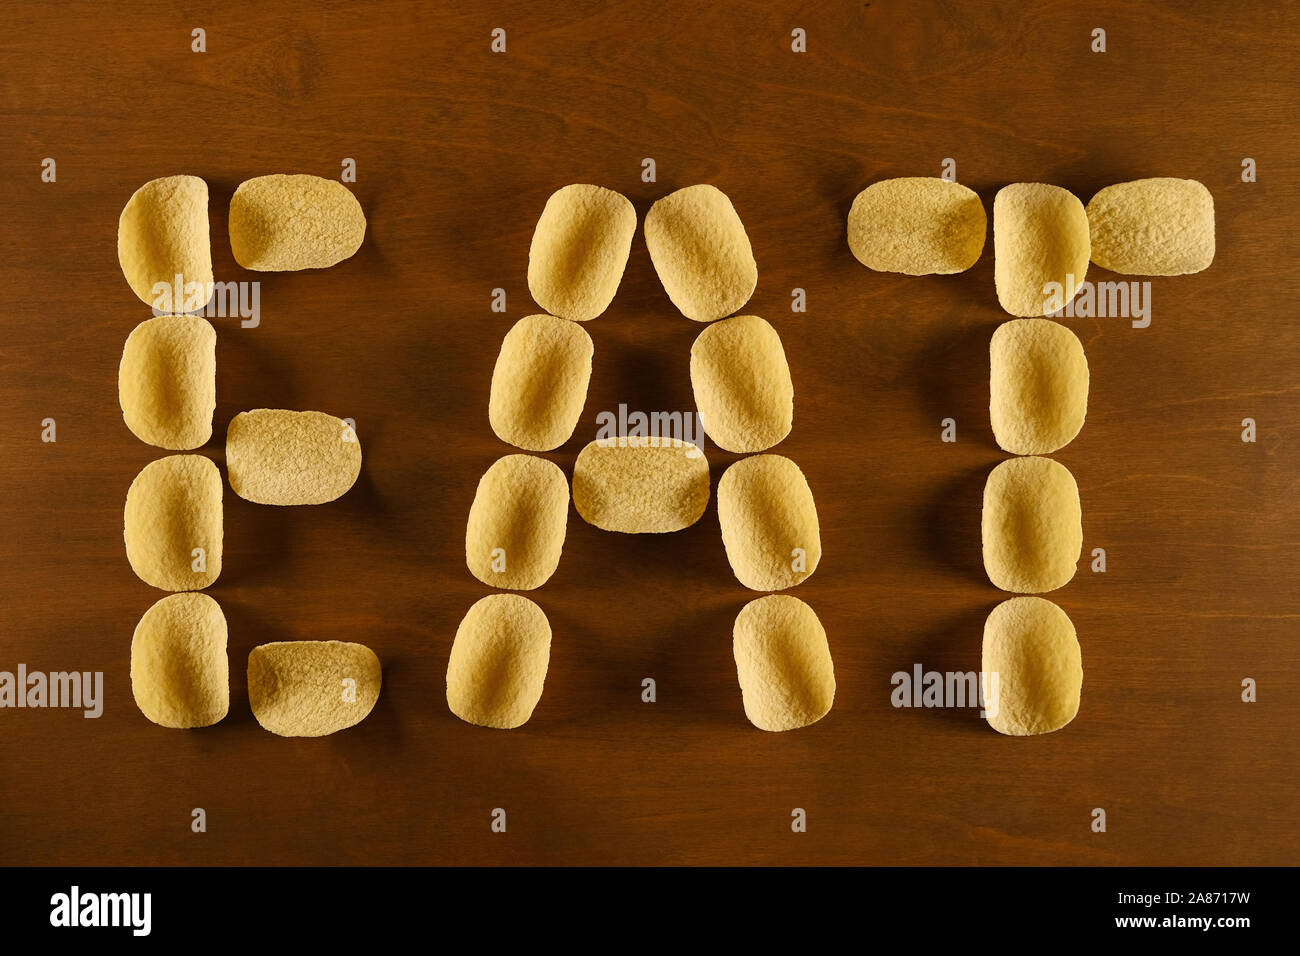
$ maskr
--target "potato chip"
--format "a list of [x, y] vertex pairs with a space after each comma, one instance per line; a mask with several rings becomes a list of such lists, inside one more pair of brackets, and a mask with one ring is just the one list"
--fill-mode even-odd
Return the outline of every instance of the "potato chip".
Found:
[[472, 606], [459, 625], [450, 654], [447, 671], [447, 704], [453, 713], [467, 723], [498, 729], [514, 729], [528, 721], [541, 697], [549, 662], [551, 628], [543, 611], [534, 602], [520, 595], [497, 594], [483, 598]]
[[1213, 197], [1205, 186], [1196, 180], [1171, 178], [1150, 178], [1106, 186], [1092, 198], [1086, 209], [1091, 238], [1091, 260], [1098, 265], [1114, 272], [1137, 275], [1174, 276], [1195, 273], [1205, 269], [1212, 263], [1215, 253], [1215, 225]]
[[860, 262], [873, 270], [911, 275], [952, 274], [968, 270], [979, 258], [985, 242], [987, 218], [980, 198], [974, 191], [960, 184], [935, 177], [906, 177], [880, 181], [867, 187], [855, 198], [848, 217], [848, 240], [851, 251]]
[[794, 462], [782, 456], [769, 454], [746, 458], [732, 464], [723, 475], [718, 485], [718, 511], [724, 545], [729, 562], [739, 582], [747, 588], [760, 591], [778, 591], [798, 585], [815, 571], [821, 556], [820, 530], [814, 498], [804, 475]]
[[243, 268], [256, 271], [289, 271], [326, 268], [351, 257], [362, 246], [367, 224], [362, 207], [352, 192], [339, 182], [305, 174], [276, 174], [249, 179], [240, 184], [232, 197], [229, 212], [229, 235], [234, 258]]
[[550, 314], [576, 321], [587, 321], [602, 314], [614, 298], [626, 266], [637, 221], [635, 209], [629, 200], [617, 192], [594, 185], [575, 184], [561, 188], [550, 196], [535, 228], [529, 255], [528, 284], [534, 300]]
[[707, 506], [710, 490], [708, 463], [703, 454], [695, 445], [675, 439], [634, 436], [595, 440], [580, 451], [574, 466], [573, 497], [576, 510], [585, 521], [603, 530], [626, 533], [669, 533], [688, 527], [698, 521]]
[[242, 498], [260, 504], [283, 505], [310, 505], [333, 501], [350, 489], [359, 475], [362, 459], [361, 447], [355, 430], [349, 422], [321, 412], [274, 409], [257, 409], [237, 414], [228, 425], [226, 445], [226, 465], [232, 490]]
[[467, 566], [477, 579], [493, 587], [516, 590], [532, 590], [544, 584], [557, 568], [565, 541], [569, 499], [569, 489], [564, 473], [557, 465], [538, 457], [516, 454], [498, 459], [480, 479], [468, 517], [465, 544]]
[[591, 373], [594, 348], [591, 338], [583, 328], [567, 320], [549, 315], [532, 315], [519, 320], [504, 337], [493, 373], [489, 402], [489, 420], [494, 433], [504, 441], [529, 451], [550, 451], [565, 443], [571, 436], [584, 407]]
[[223, 720], [229, 709], [229, 669], [227, 655], [227, 624], [219, 605], [209, 596], [198, 593], [181, 593], [162, 598], [146, 611], [136, 627], [131, 644], [131, 681], [133, 697], [141, 712], [152, 722], [168, 728], [192, 728], [209, 726]]
[[733, 632], [733, 650], [745, 713], [754, 726], [767, 731], [784, 731], [807, 726], [821, 719], [832, 707], [836, 688], [833, 665], [825, 631], [814, 610], [798, 598], [785, 595], [770, 595], [748, 602], [737, 616]]
[[995, 196], [994, 209], [995, 282], [1000, 305], [1011, 315], [1031, 317], [1043, 316], [1061, 308], [1072, 299], [1085, 279], [1090, 253], [1088, 218], [1080, 201], [1065, 188], [1040, 183], [1015, 183], [1002, 188]]
[[328, 735], [358, 724], [370, 713], [379, 697], [382, 681], [381, 663], [375, 653], [365, 645], [332, 640], [276, 642], [254, 647], [248, 657], [247, 681], [250, 706], [257, 721], [267, 731], [284, 737], [316, 737]]
[[187, 450], [200, 447], [210, 439], [216, 400], [215, 381], [215, 354], [216, 334], [211, 324], [203, 318], [182, 315], [153, 318], [140, 324], [127, 337], [119, 367], [119, 400], [126, 425], [136, 437], [149, 444], [172, 450]]
[[994, 436], [1000, 448], [1018, 455], [1046, 454], [1065, 446], [1078, 434], [1085, 420], [1089, 383], [1089, 370], [1082, 344], [1071, 330], [1047, 319], [1018, 319], [1005, 322], [992, 335], [990, 346], [990, 415]]
[[1074, 575], [1082, 546], [1081, 510], [1077, 484], [1067, 468], [1054, 460], [1040, 457], [1021, 457], [1002, 462], [991, 471], [985, 486], [982, 521], [983, 561], [992, 584], [1008, 592], [1034, 593], [1051, 591], [1067, 583]]
[[169, 591], [203, 590], [215, 581], [221, 572], [223, 529], [221, 476], [215, 464], [205, 457], [196, 455], [174, 455], [151, 462], [140, 471], [129, 488], [124, 509], [124, 540], [129, 563], [139, 578], [152, 586]]
[[[205, 181], [195, 176], [179, 175], [152, 180], [136, 190], [123, 209], [118, 224], [118, 253], [120, 265], [130, 287], [142, 301], [165, 312], [194, 311], [183, 307], [190, 294], [184, 287], [196, 283], [203, 288], [200, 307], [206, 305], [214, 281], [208, 223], [208, 189]], [[166, 299], [160, 299], [154, 287], [161, 283], [167, 287]], [[176, 278], [180, 275], [182, 302], [175, 301]]]
[[679, 189], [655, 202], [646, 215], [644, 226], [646, 244], [656, 271], [669, 297], [683, 315], [695, 321], [709, 322], [735, 313], [748, 301], [756, 286], [757, 268], [745, 229], [729, 198], [714, 186], [702, 184]]
[[769, 323], [757, 316], [745, 315], [724, 320], [704, 328], [691, 349], [691, 380], [699, 416], [709, 437], [724, 450], [744, 453], [762, 451], [780, 442], [791, 430], [793, 414], [793, 387], [789, 368], [779, 334]]
[[1049, 600], [1035, 597], [1016, 597], [999, 604], [987, 618], [983, 636], [982, 671], [986, 685], [984, 709], [990, 726], [1002, 734], [1021, 736], [1054, 732], [1071, 722], [1078, 712], [1082, 680], [1081, 651], [1074, 626], [1063, 610]]

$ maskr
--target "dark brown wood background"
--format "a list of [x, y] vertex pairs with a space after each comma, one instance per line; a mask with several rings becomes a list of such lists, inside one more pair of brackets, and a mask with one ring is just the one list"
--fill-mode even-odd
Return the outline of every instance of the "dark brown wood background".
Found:
[[[101, 720], [59, 710], [0, 711], [0, 863], [606, 863], [1299, 864], [1300, 651], [1296, 292], [1300, 11], [1288, 3], [802, 4], [595, 3], [311, 4], [307, 13], [259, 2], [6, 5], [3, 35], [0, 464], [3, 488], [1, 668], [103, 670], [108, 701]], [[531, 723], [509, 734], [463, 725], [445, 707], [444, 672], [457, 621], [486, 592], [463, 565], [463, 526], [479, 474], [508, 448], [490, 432], [485, 407], [499, 339], [532, 306], [525, 281], [530, 232], [549, 192], [574, 181], [620, 189], [639, 209], [678, 186], [711, 181], [731, 196], [752, 239], [761, 277], [748, 311], [768, 317], [782, 334], [796, 386], [795, 430], [776, 450], [801, 464], [817, 497], [826, 557], [797, 591], [827, 625], [839, 687], [834, 710], [813, 728], [772, 736], [744, 720], [731, 652], [731, 621], [751, 594], [730, 575], [713, 505], [695, 528], [662, 538], [606, 535], [572, 515], [561, 569], [534, 597], [555, 630], [547, 689]], [[938, 174], [946, 156], [988, 205], [1003, 183], [1061, 183], [1084, 199], [1109, 183], [1159, 174], [1201, 179], [1216, 199], [1219, 255], [1206, 273], [1152, 281], [1153, 324], [1137, 331], [1122, 319], [1073, 319], [1093, 371], [1087, 426], [1058, 456], [1078, 477], [1088, 550], [1105, 547], [1110, 567], [1051, 594], [1077, 625], [1086, 668], [1081, 713], [1063, 732], [1031, 739], [1002, 738], [968, 712], [893, 709], [890, 674], [913, 667], [977, 670], [983, 619], [999, 599], [979, 560], [979, 502], [984, 475], [1000, 458], [987, 418], [987, 340], [999, 321], [989, 240], [980, 262], [963, 276], [912, 278], [868, 272], [849, 255], [843, 225], [854, 194], [880, 177]], [[121, 547], [122, 501], [134, 473], [161, 453], [128, 433], [116, 403], [116, 370], [124, 338], [147, 314], [116, 266], [115, 222], [130, 193], [148, 179], [179, 172], [208, 180], [216, 278], [262, 280], [261, 328], [218, 318], [218, 405], [210, 454], [220, 462], [228, 419], [252, 406], [318, 409], [357, 420], [366, 460], [357, 487], [331, 506], [274, 509], [226, 495], [224, 574], [211, 590], [230, 620], [231, 714], [216, 728], [182, 733], [149, 724], [130, 699], [129, 646], [136, 620], [161, 594], [134, 578]], [[326, 272], [250, 275], [233, 264], [225, 227], [229, 196], [244, 178], [279, 171], [333, 176], [353, 156], [369, 234], [356, 257]], [[550, 457], [569, 472], [601, 409], [691, 409], [687, 352], [700, 327], [676, 313], [655, 277], [640, 232], [613, 308], [591, 324], [596, 366], [580, 433]], [[248, 710], [244, 671], [248, 649], [265, 641], [333, 638], [368, 643], [385, 662], [383, 697], [362, 726], [323, 740], [280, 739], [261, 730]], [[714, 482], [735, 457], [708, 447]], [[492, 288], [508, 289], [508, 314], [489, 311]], [[58, 420], [58, 444], [39, 441], [42, 418]], [[508, 809], [508, 833], [488, 831], [494, 807]], [[508, 30], [508, 53], [489, 52], [492, 28]], [[944, 416], [958, 420], [959, 442], [939, 442]], [[1107, 29], [1108, 53], [1089, 52], [1092, 28]], [[208, 833], [190, 832], [192, 807], [207, 809]], [[206, 28], [208, 53], [190, 52], [191, 28]], [[1242, 678], [1258, 681], [1259, 703], [1240, 702]], [[808, 833], [789, 831], [793, 807], [807, 809]], [[58, 183], [40, 182], [42, 158], [57, 159]], [[807, 289], [808, 313], [790, 312], [792, 288]], [[1242, 158], [1258, 161], [1259, 182], [1240, 182]], [[1242, 418], [1258, 420], [1259, 442], [1240, 441]], [[1092, 808], [1108, 811], [1108, 833], [1090, 832]], [[807, 30], [808, 53], [790, 52], [792, 28]], [[657, 160], [658, 183], [640, 182], [642, 158]], [[638, 698], [645, 676], [658, 680], [658, 703]]]

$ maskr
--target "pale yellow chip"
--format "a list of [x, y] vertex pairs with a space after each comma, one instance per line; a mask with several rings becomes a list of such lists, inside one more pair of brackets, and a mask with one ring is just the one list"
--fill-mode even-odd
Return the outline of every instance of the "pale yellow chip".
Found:
[[1004, 461], [992, 470], [985, 485], [982, 520], [983, 561], [992, 584], [1008, 592], [1041, 593], [1061, 587], [1074, 576], [1082, 545], [1081, 509], [1077, 483], [1067, 468], [1054, 460], [1040, 457], [1022, 457]]
[[168, 728], [192, 728], [209, 726], [223, 720], [229, 709], [229, 668], [227, 656], [227, 624], [219, 605], [209, 596], [198, 593], [182, 593], [162, 598], [146, 611], [137, 625], [132, 639], [130, 672], [133, 697], [141, 712], [152, 722]]
[[679, 189], [655, 202], [646, 215], [644, 226], [646, 244], [656, 271], [670, 299], [683, 315], [695, 321], [708, 322], [736, 313], [749, 299], [757, 284], [757, 268], [746, 231], [729, 198], [713, 185], [701, 184]]
[[[142, 301], [165, 312], [195, 311], [206, 305], [214, 282], [208, 220], [208, 188], [204, 180], [193, 176], [179, 175], [152, 180], [135, 191], [122, 210], [118, 226], [118, 253], [120, 266], [130, 287]], [[181, 278], [182, 302], [176, 302], [175, 285], [178, 274]], [[186, 285], [203, 290], [193, 302]], [[167, 287], [166, 298], [160, 298], [159, 283]]]
[[365, 645], [332, 640], [277, 642], [254, 647], [248, 657], [247, 682], [250, 706], [257, 721], [267, 731], [284, 737], [316, 737], [328, 735], [358, 724], [370, 713], [379, 697], [382, 681], [381, 663], [375, 653]]
[[258, 271], [290, 271], [330, 267], [354, 255], [364, 241], [366, 219], [360, 203], [349, 189], [340, 182], [306, 174], [276, 174], [254, 178], [241, 183], [232, 197], [229, 212], [229, 235], [234, 258], [243, 268]]
[[626, 533], [668, 533], [686, 528], [698, 521], [707, 506], [710, 490], [708, 463], [701, 450], [693, 444], [675, 439], [636, 436], [596, 440], [584, 447], [576, 459], [573, 478], [573, 497], [576, 510], [585, 521], [603, 530]]
[[493, 587], [516, 590], [532, 590], [544, 584], [558, 567], [565, 539], [570, 491], [563, 471], [554, 463], [532, 456], [516, 454], [498, 459], [480, 479], [468, 517], [465, 544], [467, 566], [477, 579]]
[[548, 620], [539, 606], [523, 596], [499, 594], [482, 598], [471, 607], [458, 627], [448, 662], [446, 695], [449, 709], [466, 723], [498, 729], [513, 729], [528, 722], [542, 695], [549, 662], [551, 630]]
[[534, 300], [550, 314], [576, 321], [587, 321], [603, 313], [615, 296], [627, 263], [637, 219], [633, 204], [620, 193], [595, 185], [576, 184], [562, 187], [550, 196], [535, 228], [529, 254], [528, 285]]
[[744, 453], [762, 451], [778, 443], [790, 433], [793, 416], [793, 387], [790, 371], [779, 335], [769, 323], [757, 316], [745, 315], [723, 320], [705, 328], [696, 339], [691, 351], [690, 371], [696, 405], [705, 431], [715, 444], [728, 451]]
[[1069, 191], [1057, 186], [1038, 183], [1015, 183], [998, 190], [994, 203], [995, 284], [1001, 307], [1012, 315], [1030, 317], [1043, 316], [1064, 307], [1074, 296], [1086, 277], [1090, 253], [1088, 218], [1080, 201]]
[[283, 505], [310, 505], [333, 501], [350, 489], [359, 475], [362, 459], [361, 447], [355, 430], [349, 422], [321, 412], [274, 409], [257, 409], [237, 414], [228, 425], [226, 445], [226, 465], [232, 490], [242, 498], [260, 504]]
[[127, 338], [119, 367], [119, 401], [126, 425], [136, 437], [149, 444], [172, 450], [190, 450], [204, 445], [211, 437], [216, 398], [215, 350], [216, 334], [211, 324], [203, 318], [178, 315], [153, 318], [138, 325]]
[[548, 451], [557, 448], [570, 438], [584, 408], [591, 373], [594, 348], [591, 338], [584, 329], [568, 320], [548, 315], [532, 315], [519, 320], [504, 337], [493, 372], [489, 402], [489, 422], [495, 434], [504, 441], [529, 451]]
[[753, 725], [765, 731], [784, 731], [807, 726], [821, 719], [832, 707], [836, 688], [833, 665], [825, 630], [813, 609], [797, 598], [785, 595], [769, 595], [749, 602], [736, 617], [733, 633], [733, 650], [745, 713]]
[[170, 591], [203, 590], [217, 579], [221, 571], [223, 534], [222, 481], [216, 465], [206, 457], [195, 455], [174, 455], [151, 462], [140, 471], [128, 490], [124, 511], [124, 540], [128, 560], [136, 575], [151, 586]]
[[1213, 197], [1205, 186], [1196, 180], [1172, 178], [1150, 178], [1107, 186], [1093, 196], [1086, 209], [1091, 235], [1091, 260], [1098, 265], [1118, 273], [1140, 275], [1173, 276], [1195, 273], [1206, 269], [1214, 260], [1216, 241]]
[[979, 196], [968, 187], [936, 177], [906, 177], [880, 181], [865, 188], [854, 200], [848, 218], [848, 241], [851, 251], [860, 262], [873, 270], [916, 275], [960, 273], [972, 267], [983, 252], [988, 220]]
[[1089, 371], [1083, 346], [1072, 330], [1046, 319], [1018, 319], [1005, 322], [992, 335], [990, 346], [990, 415], [994, 436], [1000, 448], [1018, 455], [1038, 455], [1052, 452], [1068, 444], [1079, 433], [1086, 416], [1089, 382]]
[[815, 571], [821, 556], [820, 530], [815, 502], [805, 476], [793, 461], [780, 455], [759, 455], [737, 461], [725, 471], [718, 485], [718, 513], [725, 550], [732, 569], [741, 584], [755, 591], [778, 591], [798, 585]]
[[982, 655], [982, 679], [985, 683], [985, 711], [989, 725], [1002, 734], [1023, 736], [1053, 732], [1072, 722], [1079, 709], [1082, 679], [1081, 651], [1074, 626], [1064, 611], [1049, 600], [1035, 597], [1016, 597], [999, 604], [988, 616], [984, 631]]

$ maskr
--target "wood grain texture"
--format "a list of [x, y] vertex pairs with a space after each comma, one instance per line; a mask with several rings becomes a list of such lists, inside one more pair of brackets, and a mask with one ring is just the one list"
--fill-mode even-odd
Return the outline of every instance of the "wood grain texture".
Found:
[[[318, 4], [236, 3], [8, 4], [1, 46], [2, 285], [0, 668], [103, 670], [108, 703], [98, 721], [67, 711], [0, 711], [0, 863], [463, 863], [1300, 864], [1300, 714], [1297, 324], [1299, 9], [1285, 3], [797, 4], [596, 3]], [[464, 725], [447, 710], [442, 689], [452, 635], [468, 606], [488, 592], [464, 567], [463, 528], [478, 477], [506, 448], [487, 426], [488, 383], [501, 336], [531, 305], [525, 280], [530, 233], [550, 191], [574, 181], [622, 190], [639, 210], [679, 185], [712, 181], [731, 196], [754, 244], [760, 283], [747, 310], [770, 319], [783, 337], [796, 388], [794, 432], [776, 449], [801, 464], [818, 499], [826, 557], [796, 595], [815, 607], [829, 634], [839, 688], [834, 710], [813, 728], [773, 736], [745, 722], [731, 652], [731, 621], [748, 599], [723, 555], [715, 506], [690, 530], [660, 538], [603, 534], [572, 513], [560, 571], [534, 595], [555, 629], [547, 689], [531, 723], [509, 734]], [[1201, 179], [1215, 196], [1220, 251], [1206, 273], [1152, 281], [1152, 326], [1138, 331], [1121, 319], [1072, 319], [1093, 371], [1088, 423], [1059, 455], [1082, 488], [1086, 549], [1107, 548], [1109, 572], [1087, 572], [1053, 595], [1078, 626], [1085, 670], [1082, 711], [1065, 731], [1031, 740], [1002, 738], [968, 712], [891, 708], [890, 675], [902, 669], [978, 669], [983, 618], [1002, 597], [981, 571], [978, 512], [983, 478], [999, 459], [987, 416], [987, 343], [1003, 315], [994, 296], [991, 235], [979, 264], [962, 276], [913, 278], [868, 272], [847, 251], [844, 220], [855, 193], [880, 177], [937, 174], [945, 156], [986, 203], [1008, 181], [1057, 182], [1086, 199], [1109, 183], [1158, 174]], [[116, 403], [116, 368], [126, 334], [147, 315], [117, 270], [114, 230], [122, 204], [143, 181], [180, 172], [208, 180], [217, 278], [262, 280], [261, 328], [218, 318], [218, 403], [211, 454], [220, 464], [227, 422], [258, 406], [315, 409], [356, 419], [366, 459], [357, 486], [333, 505], [275, 510], [226, 495], [225, 571], [212, 590], [230, 623], [231, 714], [214, 729], [183, 733], [152, 726], [130, 700], [129, 643], [137, 619], [161, 595], [133, 577], [122, 548], [122, 502], [133, 475], [159, 454], [127, 432]], [[229, 196], [244, 178], [281, 171], [334, 175], [353, 156], [370, 231], [356, 257], [326, 272], [250, 275], [234, 265], [225, 231]], [[552, 455], [567, 473], [603, 409], [690, 409], [688, 350], [700, 327], [677, 314], [656, 281], [640, 232], [613, 307], [591, 324], [596, 367], [579, 433]], [[360, 640], [385, 663], [381, 701], [363, 725], [323, 740], [285, 740], [263, 732], [249, 714], [244, 672], [248, 649], [267, 640]], [[708, 445], [714, 483], [735, 457]], [[488, 832], [493, 807], [508, 809], [508, 834]], [[491, 28], [508, 30], [508, 53], [489, 53]], [[190, 808], [207, 809], [208, 833], [189, 832]], [[506, 316], [488, 310], [493, 287], [509, 291]], [[1259, 681], [1259, 703], [1238, 701], [1245, 676]], [[1093, 27], [1107, 29], [1109, 53], [1088, 51]], [[808, 833], [790, 833], [791, 808], [808, 810]], [[959, 442], [938, 441], [944, 416], [958, 420]], [[1089, 832], [1092, 808], [1108, 810], [1109, 832]], [[1258, 161], [1259, 182], [1240, 183], [1242, 157]], [[659, 703], [639, 702], [645, 676], [658, 680]], [[1258, 443], [1239, 441], [1243, 417], [1259, 421]], [[58, 183], [39, 182], [45, 156], [58, 159]], [[808, 313], [791, 314], [792, 288], [808, 290]], [[789, 51], [794, 26], [808, 30], [808, 53]], [[207, 54], [189, 52], [194, 26], [207, 29]], [[44, 417], [58, 420], [58, 443], [38, 440]], [[657, 160], [658, 183], [640, 182], [642, 158]]]

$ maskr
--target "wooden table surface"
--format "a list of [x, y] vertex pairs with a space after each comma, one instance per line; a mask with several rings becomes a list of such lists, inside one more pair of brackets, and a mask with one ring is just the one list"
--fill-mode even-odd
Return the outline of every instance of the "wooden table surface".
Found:
[[[0, 669], [103, 671], [106, 703], [99, 720], [66, 710], [0, 711], [0, 862], [87, 864], [1266, 864], [1300, 864], [1300, 649], [1296, 264], [1300, 248], [1300, 9], [1284, 3], [800, 4], [595, 3], [319, 4], [241, 3], [9, 4], [0, 44], [2, 245]], [[814, 727], [777, 735], [745, 721], [731, 651], [731, 623], [750, 593], [729, 572], [713, 503], [697, 526], [665, 537], [608, 535], [572, 514], [560, 570], [534, 597], [555, 631], [545, 695], [528, 725], [507, 733], [465, 725], [446, 709], [443, 680], [453, 633], [469, 605], [489, 592], [464, 566], [463, 527], [479, 474], [508, 448], [487, 424], [489, 380], [502, 335], [534, 307], [525, 284], [529, 237], [548, 194], [569, 182], [598, 182], [627, 194], [640, 214], [672, 188], [711, 181], [735, 201], [759, 261], [759, 286], [747, 308], [780, 330], [796, 387], [795, 429], [775, 450], [801, 464], [817, 497], [825, 554], [817, 573], [792, 593], [813, 605], [828, 631], [839, 689], [832, 712]], [[1086, 550], [1105, 548], [1109, 565], [1051, 594], [1077, 624], [1086, 671], [1080, 715], [1062, 732], [1024, 740], [996, 735], [970, 710], [898, 709], [889, 703], [895, 671], [978, 669], [983, 619], [1003, 595], [983, 575], [979, 537], [981, 483], [1001, 458], [987, 419], [987, 340], [1004, 315], [994, 296], [991, 234], [979, 263], [962, 276], [912, 278], [867, 271], [847, 251], [844, 220], [855, 193], [878, 178], [938, 174], [945, 157], [987, 204], [1006, 182], [1051, 181], [1086, 199], [1106, 184], [1154, 175], [1198, 178], [1215, 196], [1219, 254], [1205, 273], [1152, 280], [1150, 328], [1119, 318], [1066, 320], [1084, 342], [1093, 377], [1087, 425], [1059, 455], [1081, 485]], [[122, 547], [122, 501], [135, 472], [162, 454], [127, 431], [116, 401], [116, 369], [126, 334], [149, 314], [124, 282], [114, 254], [117, 216], [134, 189], [149, 179], [183, 172], [208, 180], [216, 278], [261, 281], [261, 327], [220, 318], [213, 458], [222, 463], [225, 426], [240, 409], [312, 408], [356, 419], [366, 461], [356, 487], [330, 506], [274, 509], [225, 495], [225, 565], [211, 590], [230, 621], [230, 716], [212, 729], [179, 733], [149, 723], [131, 701], [128, 652], [135, 622], [161, 594], [133, 576]], [[692, 410], [687, 353], [700, 328], [670, 306], [639, 234], [612, 308], [588, 326], [597, 350], [587, 406], [575, 437], [548, 457], [570, 472], [602, 409]], [[282, 171], [336, 177], [349, 156], [370, 228], [359, 254], [329, 271], [254, 275], [234, 265], [225, 229], [229, 196], [244, 178]], [[244, 666], [253, 645], [292, 638], [363, 641], [384, 661], [383, 696], [364, 724], [326, 739], [282, 739], [261, 730], [248, 709]], [[707, 445], [713, 480], [737, 457]], [[942, 418], [958, 421], [957, 443], [940, 442]], [[657, 680], [658, 702], [640, 702], [642, 678]], [[507, 833], [490, 832], [492, 809], [507, 809]], [[57, 160], [57, 182], [40, 181], [42, 158]], [[807, 833], [790, 832], [793, 808], [807, 811]], [[206, 29], [207, 53], [190, 52], [194, 27]], [[1106, 29], [1107, 53], [1090, 52], [1094, 27]], [[807, 53], [790, 51], [792, 29], [806, 29]], [[44, 418], [57, 420], [57, 443], [39, 440]], [[793, 288], [807, 290], [807, 313], [791, 312]], [[1242, 679], [1257, 681], [1258, 702], [1241, 702]], [[194, 807], [207, 811], [207, 832], [190, 832]], [[1240, 181], [1245, 157], [1257, 161], [1258, 182]], [[496, 287], [507, 289], [507, 313], [490, 311]], [[490, 52], [495, 27], [506, 29], [507, 52]], [[1240, 440], [1246, 417], [1258, 422], [1258, 442]], [[1092, 832], [1093, 808], [1106, 809], [1107, 832]], [[645, 157], [656, 160], [658, 182], [641, 181]]]

